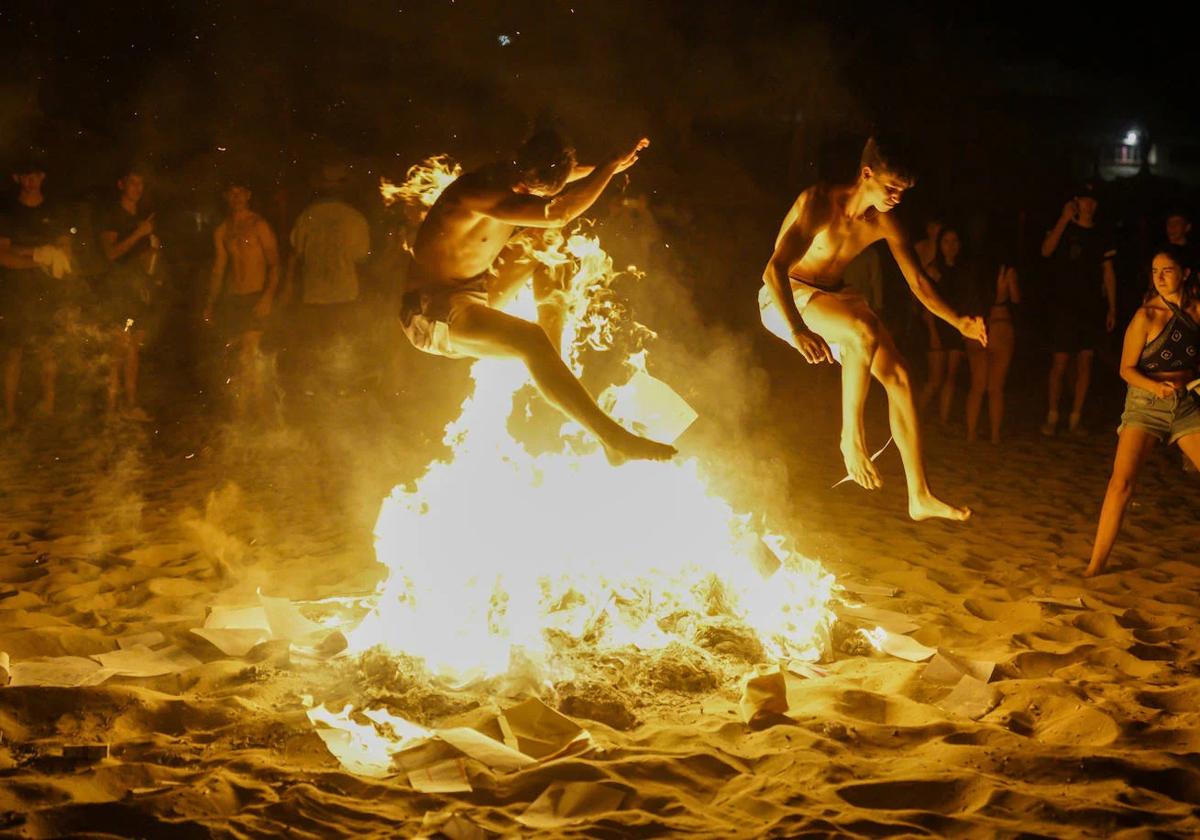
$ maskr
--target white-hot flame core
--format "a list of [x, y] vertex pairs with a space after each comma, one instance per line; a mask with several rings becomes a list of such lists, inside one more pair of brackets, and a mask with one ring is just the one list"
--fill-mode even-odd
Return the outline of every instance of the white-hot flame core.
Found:
[[[816, 562], [782, 550], [782, 537], [761, 532], [710, 490], [698, 461], [632, 462], [615, 468], [579, 427], [564, 420], [560, 431], [565, 451], [533, 456], [507, 432], [515, 396], [530, 380], [519, 362], [484, 359], [473, 364], [474, 391], [444, 435], [452, 457], [434, 463], [412, 487], [397, 487], [383, 503], [376, 526], [376, 557], [389, 568], [375, 607], [349, 640], [353, 652], [378, 645], [424, 659], [431, 671], [456, 679], [503, 674], [517, 651], [541, 664], [553, 664], [555, 630], [599, 649], [620, 647], [657, 648], [679, 639], [686, 641], [707, 616], [731, 616], [755, 631], [770, 658], [817, 659], [827, 648], [833, 617], [827, 607], [835, 581]], [[569, 274], [571, 281], [560, 295], [564, 314], [563, 358], [579, 373], [582, 348], [609, 349], [623, 313], [608, 291], [614, 275], [611, 260], [595, 237], [578, 229], [566, 236], [548, 236], [530, 246], [530, 258]], [[399, 194], [423, 202], [439, 180], [416, 166]], [[763, 541], [786, 562], [766, 580], [752, 562], [764, 550]], [[530, 294], [514, 303], [516, 313], [533, 320], [536, 311]], [[630, 367], [645, 370], [645, 356], [639, 352]]]

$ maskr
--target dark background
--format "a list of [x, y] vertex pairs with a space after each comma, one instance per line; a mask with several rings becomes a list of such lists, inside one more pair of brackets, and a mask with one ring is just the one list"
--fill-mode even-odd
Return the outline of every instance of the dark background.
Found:
[[[1144, 285], [1144, 251], [1160, 237], [1163, 213], [1192, 199], [1190, 160], [1199, 163], [1194, 58], [1184, 5], [1118, 9], [1010, 5], [982, 13], [971, 4], [746, 2], [613, 2], [609, 0], [439, 0], [427, 2], [45, 2], [0, 5], [0, 159], [17, 158], [34, 145], [51, 159], [47, 192], [69, 199], [105, 200], [128, 161], [146, 162], [153, 174], [147, 201], [160, 209], [160, 228], [183, 277], [203, 285], [222, 179], [235, 172], [252, 181], [258, 207], [285, 241], [292, 221], [311, 194], [311, 174], [324, 160], [339, 159], [354, 168], [357, 203], [378, 221], [377, 183], [430, 154], [446, 151], [471, 166], [509, 151], [540, 120], [553, 120], [573, 138], [583, 159], [595, 159], [645, 133], [654, 143], [623, 189], [646, 196], [666, 240], [673, 243], [702, 319], [757, 331], [753, 294], [780, 220], [796, 193], [819, 177], [851, 178], [864, 138], [878, 127], [909, 138], [920, 180], [899, 211], [916, 235], [930, 212], [966, 225], [985, 218], [1015, 252], [1031, 302], [1039, 297], [1037, 245], [1079, 179], [1102, 172], [1107, 153], [1132, 127], [1160, 151], [1160, 164], [1103, 185], [1100, 217], [1120, 246], [1119, 271], [1126, 311]], [[911, 302], [889, 263], [891, 320], [902, 322]], [[1035, 305], [1019, 353], [1032, 363], [1041, 350]]]

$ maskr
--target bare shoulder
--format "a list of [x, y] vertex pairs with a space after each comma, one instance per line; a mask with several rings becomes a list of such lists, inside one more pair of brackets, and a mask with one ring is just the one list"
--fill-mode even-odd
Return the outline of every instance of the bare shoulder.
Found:
[[453, 182], [443, 193], [438, 201], [453, 205], [493, 205], [511, 194], [511, 190], [501, 185], [484, 170], [465, 174]]

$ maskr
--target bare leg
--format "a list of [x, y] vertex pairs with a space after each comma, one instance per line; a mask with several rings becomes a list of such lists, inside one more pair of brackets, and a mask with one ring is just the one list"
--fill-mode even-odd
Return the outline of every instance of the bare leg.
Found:
[[106, 395], [106, 409], [111, 414], [116, 411], [118, 399], [121, 387], [121, 376], [125, 362], [127, 335], [124, 331], [117, 331], [110, 351], [111, 357], [109, 365]]
[[132, 410], [138, 406], [138, 383], [140, 356], [139, 339], [140, 335], [131, 335], [126, 348], [124, 379], [125, 396], [127, 407]]
[[1072, 431], [1078, 427], [1082, 409], [1089, 388], [1094, 352], [1089, 350], [1079, 352], [1077, 363], [1077, 374], [1075, 383], [1074, 396], [1070, 418]]
[[862, 487], [874, 490], [883, 484], [873, 463], [866, 442], [863, 416], [870, 380], [871, 367], [878, 347], [879, 336], [883, 328], [878, 319], [863, 300], [857, 298], [818, 293], [812, 296], [804, 312], [805, 323], [831, 345], [838, 346], [841, 357], [843, 390], [841, 448], [848, 474]]
[[951, 505], [936, 497], [929, 487], [925, 470], [915, 407], [913, 401], [909, 372], [890, 335], [881, 327], [879, 346], [871, 372], [885, 386], [889, 401], [889, 417], [892, 433], [905, 466], [910, 517], [918, 521], [933, 518], [943, 518], [962, 522], [971, 516], [971, 509]]
[[1052, 357], [1052, 362], [1049, 374], [1048, 385], [1048, 400], [1049, 404], [1046, 424], [1042, 427], [1042, 433], [1046, 435], [1054, 435], [1057, 422], [1059, 405], [1061, 401], [1062, 384], [1069, 359], [1070, 353], [1055, 352]]
[[989, 328], [989, 345], [987, 350], [988, 366], [988, 396], [991, 438], [991, 443], [999, 443], [1004, 409], [1005, 396], [1004, 392], [1007, 375], [1014, 352], [1015, 339], [1012, 322], [1006, 319], [999, 319], [992, 322]]
[[1196, 433], [1179, 439], [1176, 443], [1196, 468], [1200, 471], [1200, 433]]
[[987, 391], [988, 379], [988, 363], [989, 359], [987, 351], [975, 342], [969, 342], [967, 354], [970, 376], [970, 382], [966, 405], [967, 440], [972, 443], [976, 440], [978, 422], [984, 396]]
[[43, 345], [40, 351], [42, 366], [41, 374], [42, 396], [38, 411], [48, 416], [54, 414], [56, 399], [56, 381], [58, 365], [49, 346]]
[[[1146, 456], [1157, 441], [1154, 436], [1138, 428], [1126, 427], [1120, 433], [1111, 477], [1108, 483], [1099, 519], [1090, 562], [1084, 573], [1086, 577], [1094, 576], [1103, 570], [1118, 535], [1124, 514], [1135, 486], [1136, 480]], [[1200, 434], [1191, 437], [1200, 444]]]
[[932, 350], [927, 352], [928, 368], [928, 378], [921, 392], [919, 403], [919, 409], [922, 416], [924, 416], [928, 405], [935, 394], [939, 393], [945, 377], [946, 367], [946, 353], [942, 350]]
[[12, 428], [16, 422], [16, 402], [19, 386], [23, 351], [21, 347], [8, 348], [5, 356], [4, 373], [4, 397], [5, 415], [3, 423], [3, 428]]
[[594, 433], [610, 451], [610, 457], [619, 461], [625, 458], [663, 460], [673, 457], [677, 453], [673, 447], [634, 435], [607, 416], [558, 355], [540, 326], [475, 303], [466, 307], [454, 318], [450, 328], [451, 340], [457, 350], [473, 357], [519, 357], [526, 365], [544, 397], [566, 414]]
[[954, 392], [956, 387], [958, 372], [962, 359], [963, 354], [962, 350], [950, 350], [947, 354], [947, 369], [946, 376], [941, 388], [939, 406], [939, 419], [943, 426], [948, 423]]

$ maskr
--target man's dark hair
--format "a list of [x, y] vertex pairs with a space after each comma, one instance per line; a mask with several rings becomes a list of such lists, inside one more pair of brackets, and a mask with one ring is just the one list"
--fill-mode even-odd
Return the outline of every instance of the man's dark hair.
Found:
[[916, 176], [906, 153], [902, 150], [899, 141], [876, 134], [867, 139], [860, 160], [860, 168], [868, 167], [877, 172], [884, 171], [914, 183]]
[[529, 188], [555, 193], [563, 188], [576, 162], [575, 151], [562, 135], [551, 129], [543, 129], [533, 134], [518, 150], [513, 161], [520, 183]]

